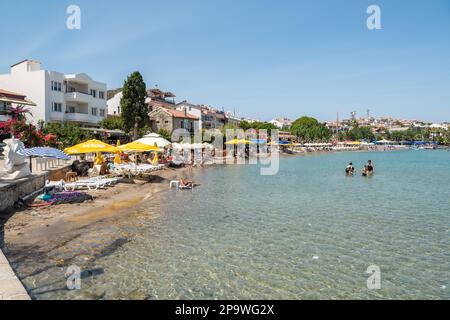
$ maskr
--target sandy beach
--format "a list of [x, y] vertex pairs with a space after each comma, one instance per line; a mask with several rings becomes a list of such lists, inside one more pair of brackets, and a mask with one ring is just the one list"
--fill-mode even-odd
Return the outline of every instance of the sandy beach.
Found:
[[87, 200], [81, 203], [55, 205], [46, 207], [11, 209], [0, 217], [0, 230], [4, 230], [2, 240], [7, 248], [9, 243], [18, 246], [38, 246], [43, 247], [47, 244], [54, 246], [71, 238], [83, 228], [91, 228], [100, 223], [107, 223], [112, 219], [124, 217], [131, 212], [133, 207], [137, 207], [144, 201], [158, 193], [169, 189], [169, 182], [183, 177], [191, 178], [194, 169], [183, 168], [179, 169], [168, 168], [152, 174], [147, 180], [136, 180], [132, 181], [125, 179], [116, 185], [107, 189], [82, 191], [88, 195], [92, 196], [92, 200]]

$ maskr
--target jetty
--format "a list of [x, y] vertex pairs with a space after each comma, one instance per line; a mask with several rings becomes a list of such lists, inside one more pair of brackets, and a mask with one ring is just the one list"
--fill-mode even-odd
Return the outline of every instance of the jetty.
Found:
[[32, 300], [19, 279], [17, 277], [3, 253], [0, 248], [0, 300]]

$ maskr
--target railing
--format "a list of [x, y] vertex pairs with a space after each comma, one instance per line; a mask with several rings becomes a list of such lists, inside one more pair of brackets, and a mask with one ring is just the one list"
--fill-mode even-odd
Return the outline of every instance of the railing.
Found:
[[90, 95], [90, 93], [78, 90], [70, 91], [71, 90], [66, 90], [65, 94], [66, 93], [80, 93], [88, 95]]

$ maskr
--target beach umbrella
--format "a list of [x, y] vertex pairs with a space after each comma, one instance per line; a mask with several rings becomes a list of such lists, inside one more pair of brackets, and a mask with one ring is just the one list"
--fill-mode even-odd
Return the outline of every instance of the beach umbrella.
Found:
[[161, 151], [160, 148], [150, 145], [145, 144], [138, 141], [135, 141], [128, 144], [117, 147], [118, 150], [128, 152], [142, 152], [157, 151]]
[[30, 157], [30, 171], [32, 171], [32, 164], [31, 157], [52, 158], [64, 160], [69, 160], [72, 158], [62, 151], [54, 148], [46, 147], [33, 147], [35, 148], [22, 149], [18, 151], [19, 155]]
[[172, 143], [171, 142], [165, 139], [160, 135], [155, 133], [151, 133], [136, 141], [138, 142], [152, 146], [155, 146], [163, 148], [170, 145]]
[[252, 144], [254, 143], [250, 141], [245, 139], [235, 139], [237, 138], [234, 139], [229, 141], [224, 144], [227, 145], [231, 145], [248, 144]]
[[263, 139], [252, 139], [251, 142], [257, 144], [263, 144], [267, 143], [267, 140]]
[[71, 158], [67, 154], [60, 150], [54, 148], [44, 147], [34, 147], [36, 148], [22, 149], [17, 152], [23, 156], [34, 157], [53, 158], [57, 159], [66, 160], [70, 160]]
[[113, 153], [117, 152], [117, 148], [98, 140], [90, 140], [85, 142], [84, 142], [66, 149], [64, 150], [67, 154], [71, 155], [76, 154], [82, 154], [100, 152], [104, 152]]

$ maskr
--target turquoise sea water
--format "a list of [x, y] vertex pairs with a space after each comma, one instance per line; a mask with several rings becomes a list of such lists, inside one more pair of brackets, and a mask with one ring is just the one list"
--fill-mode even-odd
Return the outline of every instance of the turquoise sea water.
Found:
[[[194, 191], [166, 191], [152, 198], [124, 222], [83, 235], [65, 246], [75, 257], [80, 250], [87, 255], [95, 256], [95, 260], [79, 257], [71, 260], [85, 271], [81, 290], [66, 291], [62, 268], [51, 268], [23, 266], [18, 269], [36, 299], [91, 298], [222, 299], [450, 299], [450, 151], [403, 151], [378, 153], [342, 153], [288, 157], [281, 160], [279, 175], [259, 176], [259, 167], [254, 165], [226, 166], [206, 169], [194, 178], [201, 186]], [[373, 159], [376, 175], [365, 179], [359, 173], [353, 177], [345, 177], [344, 168], [352, 160], [358, 171], [368, 159]], [[381, 270], [381, 290], [367, 289], [367, 267], [377, 265]], [[98, 244], [108, 240], [114, 244], [106, 254], [95, 254]]]

